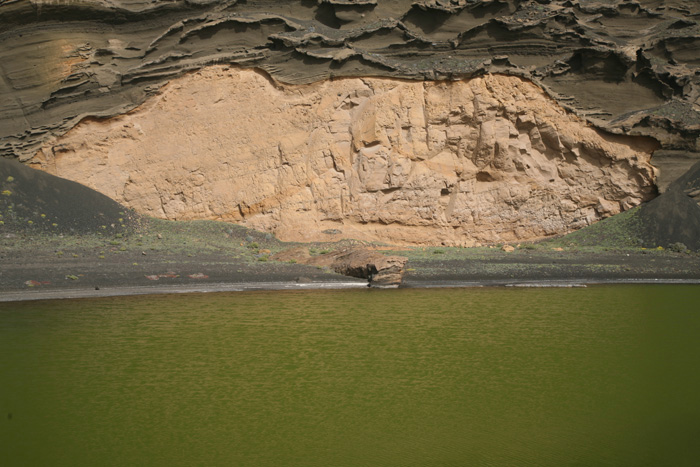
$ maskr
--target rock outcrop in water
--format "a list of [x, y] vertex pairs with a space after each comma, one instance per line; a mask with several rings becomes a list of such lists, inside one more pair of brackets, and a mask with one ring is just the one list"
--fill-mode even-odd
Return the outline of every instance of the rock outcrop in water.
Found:
[[653, 169], [648, 163], [655, 141], [603, 134], [562, 109], [535, 86], [520, 78], [494, 75], [454, 82], [413, 82], [390, 79], [349, 78], [304, 85], [281, 85], [254, 71], [216, 66], [176, 79], [142, 107], [113, 119], [84, 121], [64, 136], [46, 144], [32, 160], [55, 175], [82, 182], [138, 212], [169, 219], [222, 219], [272, 233], [287, 241], [333, 240], [345, 237], [405, 244], [473, 245], [486, 242], [531, 240], [569, 231], [637, 205], [653, 196]]
[[308, 249], [303, 247], [298, 247], [275, 254], [272, 258], [277, 261], [288, 261], [292, 260], [297, 263], [330, 269], [342, 275], [364, 279], [368, 279], [368, 285], [374, 287], [395, 287], [400, 286], [405, 272], [405, 268], [408, 258], [394, 255], [388, 256], [369, 248], [357, 247], [346, 248], [314, 256], [311, 256]]

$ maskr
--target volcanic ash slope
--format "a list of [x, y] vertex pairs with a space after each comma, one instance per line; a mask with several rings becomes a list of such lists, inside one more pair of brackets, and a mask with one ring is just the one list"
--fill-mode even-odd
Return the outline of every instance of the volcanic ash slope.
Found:
[[44, 145], [30, 162], [58, 176], [83, 183], [144, 214], [167, 219], [222, 219], [269, 232], [289, 241], [333, 240], [346, 237], [403, 244], [471, 245], [507, 241], [524, 241], [569, 232], [653, 198], [654, 174], [648, 159], [657, 145], [649, 139], [604, 135], [561, 108], [533, 84], [516, 77], [489, 75], [465, 81], [421, 82], [381, 78], [346, 78], [305, 85], [282, 85], [255, 71], [215, 65], [172, 81], [160, 93], [132, 112], [105, 120], [85, 120], [65, 135]]

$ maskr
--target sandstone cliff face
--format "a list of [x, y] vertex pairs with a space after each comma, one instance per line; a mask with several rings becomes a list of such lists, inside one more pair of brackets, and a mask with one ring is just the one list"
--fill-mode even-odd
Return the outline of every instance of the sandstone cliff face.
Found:
[[30, 162], [54, 174], [87, 185], [144, 214], [171, 219], [222, 219], [273, 233], [283, 240], [331, 240], [347, 237], [407, 244], [469, 245], [507, 241], [529, 240], [571, 231], [650, 199], [653, 189], [653, 171], [648, 161], [655, 146], [649, 140], [603, 135], [559, 107], [536, 86], [519, 78], [495, 75], [457, 82], [416, 82], [371, 78], [349, 78], [296, 86], [280, 84], [255, 71], [214, 66], [173, 81], [160, 94], [128, 114], [109, 119], [84, 121], [64, 136], [47, 143]]

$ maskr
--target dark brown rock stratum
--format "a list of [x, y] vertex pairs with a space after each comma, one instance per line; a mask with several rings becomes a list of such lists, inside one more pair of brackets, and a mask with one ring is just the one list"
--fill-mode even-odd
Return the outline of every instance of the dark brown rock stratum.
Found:
[[470, 0], [302, 1], [285, 2], [218, 0], [187, 1], [89, 0], [57, 3], [35, 0], [0, 2], [0, 155], [24, 158], [31, 156], [40, 142], [49, 136], [63, 133], [85, 117], [116, 115], [135, 107], [175, 76], [213, 64], [235, 64], [262, 69], [284, 83], [306, 83], [339, 76], [387, 76], [424, 80], [461, 79], [494, 72], [516, 75], [533, 80], [563, 105], [581, 114], [600, 127], [616, 133], [653, 136], [668, 150], [698, 151], [700, 88], [700, 24], [700, 3], [690, 0]]

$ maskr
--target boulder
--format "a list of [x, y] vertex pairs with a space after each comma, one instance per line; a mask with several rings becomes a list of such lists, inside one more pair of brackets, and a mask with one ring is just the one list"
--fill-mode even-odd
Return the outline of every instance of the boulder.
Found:
[[352, 277], [367, 279], [370, 286], [375, 287], [398, 287], [401, 283], [405, 271], [406, 257], [385, 255], [375, 250], [364, 248], [353, 248], [343, 249], [316, 256], [310, 256], [307, 248], [294, 248], [274, 255], [272, 259], [278, 261], [287, 261], [294, 260], [299, 263], [328, 268], [340, 274]]

